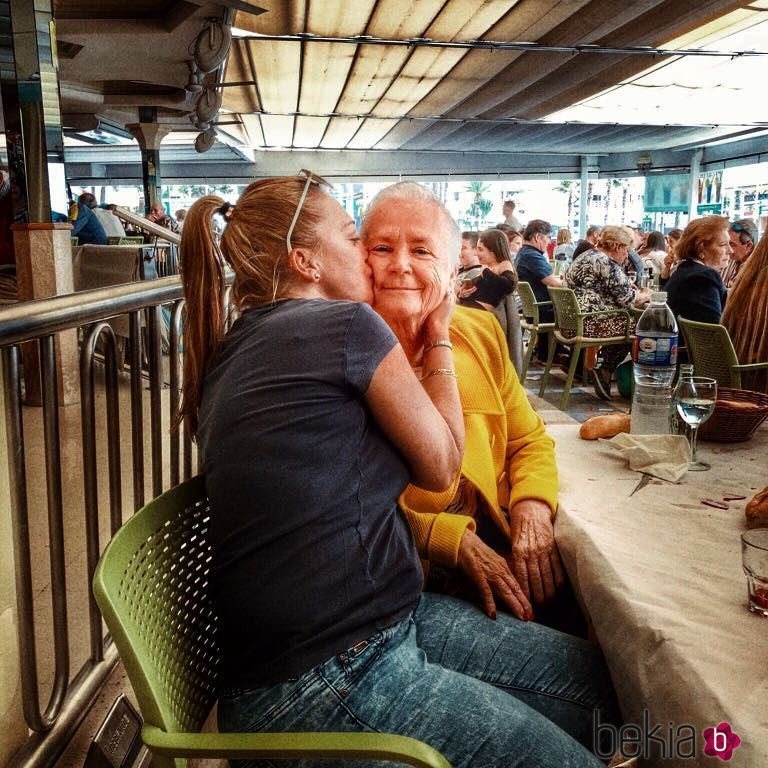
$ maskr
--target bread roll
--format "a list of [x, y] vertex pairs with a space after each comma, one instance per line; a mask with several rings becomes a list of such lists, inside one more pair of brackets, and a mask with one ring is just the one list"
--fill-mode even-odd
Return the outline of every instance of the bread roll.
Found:
[[582, 423], [579, 431], [579, 435], [582, 439], [589, 440], [594, 440], [600, 438], [609, 438], [621, 433], [628, 433], [630, 430], [630, 415], [625, 413], [615, 412], [615, 413], [593, 416]]
[[746, 520], [748, 529], [757, 528], [768, 527], [768, 485], [763, 490], [757, 493], [747, 505], [745, 511]]
[[725, 407], [733, 410], [750, 411], [759, 409], [762, 407], [760, 404], [749, 401], [739, 401], [723, 399], [716, 399], [716, 407]]

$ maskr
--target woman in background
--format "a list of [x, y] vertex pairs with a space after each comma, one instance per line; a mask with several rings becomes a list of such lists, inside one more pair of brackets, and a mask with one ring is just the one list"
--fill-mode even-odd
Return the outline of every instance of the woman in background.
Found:
[[[727, 293], [719, 273], [732, 253], [728, 231], [728, 220], [720, 216], [706, 216], [690, 222], [685, 229], [676, 250], [676, 255], [679, 262], [678, 267], [666, 283], [667, 301], [675, 316], [706, 323], [720, 323]], [[740, 308], [746, 310], [746, 305]]]
[[[631, 305], [639, 305], [650, 300], [650, 289], [640, 290], [631, 282], [624, 268], [632, 242], [632, 237], [625, 227], [605, 226], [601, 232], [596, 246], [576, 257], [565, 274], [565, 285], [573, 290], [582, 313], [621, 309], [628, 310]], [[595, 393], [602, 399], [611, 399], [611, 379], [616, 368], [630, 350], [630, 344], [601, 347], [601, 358], [596, 362], [592, 356], [596, 353], [588, 349], [584, 368], [591, 369]], [[602, 316], [586, 318], [584, 322], [585, 336], [596, 337], [624, 336], [627, 331], [627, 321], [622, 315], [610, 317]]]
[[570, 230], [566, 228], [562, 228], [558, 230], [556, 240], [556, 246], [554, 250], [553, 257], [555, 261], [571, 261], [575, 247], [572, 241]]
[[496, 228], [491, 228], [480, 233], [476, 249], [477, 258], [484, 269], [471, 285], [462, 288], [459, 293], [459, 302], [465, 306], [491, 310], [498, 306], [505, 297], [514, 291], [517, 285], [517, 274], [511, 260], [508, 238], [504, 232]]

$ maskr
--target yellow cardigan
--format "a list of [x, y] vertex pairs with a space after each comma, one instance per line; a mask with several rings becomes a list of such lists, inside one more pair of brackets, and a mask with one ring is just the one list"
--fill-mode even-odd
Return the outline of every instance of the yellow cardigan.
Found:
[[[475, 487], [485, 500], [498, 527], [509, 537], [510, 529], [504, 511], [524, 499], [541, 500], [550, 506], [554, 515], [557, 505], [558, 482], [553, 440], [546, 434], [543, 422], [531, 406], [509, 358], [502, 330], [491, 312], [457, 306], [451, 324], [450, 333], [466, 432], [466, 443], [461, 472]], [[409, 485], [400, 498], [400, 504], [410, 525], [421, 557], [436, 564], [455, 568], [461, 538], [468, 525], [474, 530], [474, 521], [469, 517], [443, 511], [454, 497], [459, 479], [458, 474], [451, 488], [441, 493], [428, 491]]]

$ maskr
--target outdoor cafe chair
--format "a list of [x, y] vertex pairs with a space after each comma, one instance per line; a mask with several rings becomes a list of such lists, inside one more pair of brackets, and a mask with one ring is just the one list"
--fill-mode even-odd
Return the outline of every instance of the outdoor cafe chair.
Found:
[[[570, 362], [566, 380], [559, 406], [560, 410], [566, 410], [572, 384], [582, 349], [631, 343], [633, 339], [629, 313], [624, 309], [584, 312], [580, 310], [574, 291], [568, 288], [547, 287], [552, 300], [555, 316], [555, 322], [548, 350], [548, 357], [538, 396], [543, 397], [547, 385], [555, 351], [555, 340], [571, 348]], [[604, 337], [585, 336], [584, 323], [585, 319], [594, 317], [619, 317], [625, 322], [623, 335]]]
[[443, 756], [430, 746], [409, 737], [377, 733], [319, 732], [253, 733], [200, 733], [215, 701], [221, 653], [217, 644], [217, 621], [209, 593], [212, 554], [208, 538], [210, 510], [202, 476], [196, 476], [149, 502], [123, 525], [106, 548], [94, 573], [94, 596], [120, 656], [136, 696], [143, 719], [142, 738], [152, 753], [154, 768], [181, 768], [187, 762], [176, 758], [344, 760], [382, 760], [425, 768], [451, 768]]
[[740, 364], [727, 328], [723, 325], [699, 322], [679, 317], [678, 322], [686, 344], [689, 362], [693, 363], [695, 375], [717, 379], [718, 385], [737, 389], [750, 388], [743, 386], [743, 381], [750, 382], [749, 373], [768, 370], [768, 361], [749, 364]]
[[554, 322], [543, 323], [540, 319], [540, 308], [545, 307], [552, 307], [552, 301], [537, 301], [529, 282], [519, 282], [517, 288], [522, 310], [522, 316], [520, 320], [520, 325], [523, 330], [528, 331], [528, 338], [527, 347], [520, 375], [521, 383], [525, 380], [539, 334], [548, 334], [550, 346], [554, 343], [550, 332], [554, 329]]

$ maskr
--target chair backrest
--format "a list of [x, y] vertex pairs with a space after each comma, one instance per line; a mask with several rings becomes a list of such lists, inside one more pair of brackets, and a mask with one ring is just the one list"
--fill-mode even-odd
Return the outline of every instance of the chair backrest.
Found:
[[723, 326], [678, 318], [678, 322], [686, 343], [689, 361], [694, 365], [695, 375], [708, 377], [716, 379], [719, 385], [728, 387], [741, 388], [741, 375], [736, 367], [739, 362], [727, 329]]
[[519, 376], [523, 365], [523, 355], [522, 334], [519, 315], [514, 293], [510, 293], [494, 308], [493, 313], [499, 321], [506, 338], [509, 356], [514, 368]]
[[548, 291], [552, 300], [555, 317], [555, 324], [560, 331], [571, 331], [577, 335], [583, 335], [581, 315], [582, 314], [573, 290], [568, 288], [548, 286]]
[[523, 317], [531, 319], [534, 326], [540, 324], [539, 307], [531, 286], [528, 282], [522, 281], [518, 283], [517, 290], [522, 309]]
[[196, 476], [151, 501], [123, 525], [106, 548], [96, 570], [93, 587], [96, 601], [114, 641], [136, 695], [144, 721], [167, 732], [195, 732], [200, 730], [215, 701], [220, 654], [216, 638], [217, 622], [209, 595], [209, 579], [212, 557], [207, 537], [210, 514], [202, 476]]

